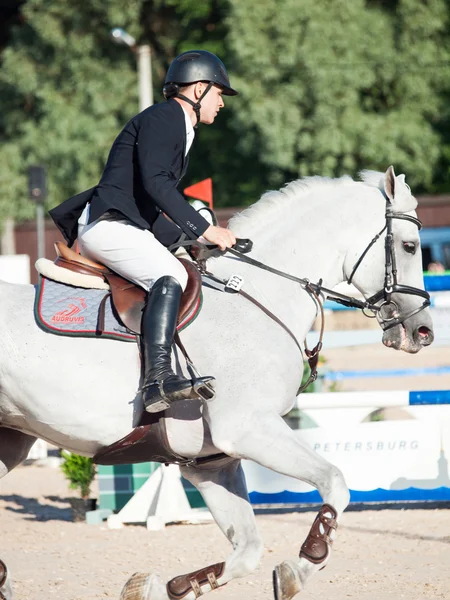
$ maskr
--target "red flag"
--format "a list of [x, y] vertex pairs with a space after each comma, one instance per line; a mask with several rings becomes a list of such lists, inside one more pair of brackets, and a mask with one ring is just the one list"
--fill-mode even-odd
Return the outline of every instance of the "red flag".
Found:
[[207, 203], [212, 210], [213, 206], [212, 178], [208, 178], [199, 182], [184, 189], [184, 194]]

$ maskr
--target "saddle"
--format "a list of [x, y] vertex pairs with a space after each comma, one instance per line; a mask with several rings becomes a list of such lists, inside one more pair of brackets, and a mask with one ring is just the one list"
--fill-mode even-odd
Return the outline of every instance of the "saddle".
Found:
[[[107, 292], [100, 304], [98, 322], [102, 322], [101, 310], [105, 310], [106, 303], [110, 298], [115, 315], [130, 332], [140, 335], [142, 312], [146, 301], [147, 291], [115, 273], [104, 265], [93, 261], [72, 250], [63, 242], [55, 242], [55, 248], [57, 256], [54, 262], [41, 258], [36, 266], [38, 271], [42, 276], [67, 285], [89, 289], [105, 290]], [[106, 465], [128, 464], [152, 460], [156, 462], [175, 463], [187, 462], [186, 458], [176, 455], [170, 448], [165, 427], [165, 421], [159, 413], [154, 415], [143, 411], [139, 417], [137, 425], [128, 435], [108, 446], [100, 449], [94, 458], [94, 463]], [[177, 257], [188, 273], [188, 282], [181, 300], [178, 316], [178, 327], [184, 327], [183, 323], [189, 320], [189, 316], [198, 312], [202, 283], [200, 272], [195, 263], [185, 258]], [[178, 336], [177, 343], [185, 356], [189, 370], [190, 360]], [[99, 329], [104, 330], [101, 324]]]
[[[142, 313], [146, 300], [147, 293], [144, 289], [115, 273], [105, 266], [79, 254], [72, 250], [64, 242], [55, 242], [55, 248], [57, 257], [54, 262], [55, 266], [65, 269], [84, 277], [83, 282], [83, 287], [98, 287], [98, 281], [106, 283], [109, 288], [109, 292], [100, 306], [100, 313], [104, 310], [106, 299], [111, 297], [112, 303], [118, 317], [129, 330], [136, 334], [140, 334]], [[188, 273], [188, 282], [182, 297], [178, 317], [178, 323], [182, 322], [185, 317], [189, 314], [197, 302], [201, 292], [202, 282], [200, 272], [194, 263], [184, 258], [177, 257]], [[101, 313], [98, 321], [102, 320]]]

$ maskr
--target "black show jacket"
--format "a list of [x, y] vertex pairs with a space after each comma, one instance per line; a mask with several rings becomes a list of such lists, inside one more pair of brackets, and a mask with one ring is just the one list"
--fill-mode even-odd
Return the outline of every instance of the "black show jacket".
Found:
[[[188, 161], [185, 156], [186, 138], [185, 115], [179, 103], [173, 99], [149, 107], [130, 120], [113, 143], [102, 177], [98, 185], [67, 200], [48, 212], [64, 236], [70, 247], [77, 237], [78, 220], [86, 204], [90, 202], [89, 224], [108, 211], [116, 211], [141, 228], [151, 230], [164, 245], [170, 245], [184, 232], [189, 239], [196, 239], [209, 227], [209, 223], [190, 205], [176, 188], [186, 170]], [[173, 222], [166, 219], [162, 213], [166, 214]]]

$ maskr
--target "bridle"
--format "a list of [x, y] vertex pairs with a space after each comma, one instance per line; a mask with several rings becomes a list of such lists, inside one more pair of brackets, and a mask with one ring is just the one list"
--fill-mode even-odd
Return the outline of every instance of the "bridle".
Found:
[[[430, 305], [430, 295], [422, 289], [404, 285], [398, 283], [393, 231], [392, 224], [394, 219], [400, 219], [412, 222], [421, 230], [422, 224], [420, 220], [415, 217], [402, 213], [396, 213], [391, 210], [387, 201], [385, 217], [386, 222], [382, 230], [372, 239], [355, 264], [347, 282], [350, 285], [356, 272], [366, 255], [382, 234], [386, 231], [385, 246], [385, 272], [384, 287], [366, 300], [366, 305], [362, 310], [366, 316], [378, 317], [381, 327], [385, 331], [404, 322]], [[392, 300], [392, 293], [415, 295], [424, 298], [423, 304], [405, 315], [401, 316], [396, 302]], [[372, 311], [374, 315], [367, 315], [366, 310]], [[377, 304], [382, 300], [382, 304]]]
[[[422, 224], [418, 218], [402, 213], [396, 213], [391, 210], [389, 201], [387, 201], [385, 216], [386, 221], [384, 227], [371, 241], [357, 260], [347, 281], [350, 285], [357, 270], [371, 248], [386, 230], [385, 249], [385, 275], [383, 288], [366, 300], [362, 300], [330, 290], [322, 285], [322, 279], [316, 284], [305, 278], [299, 278], [269, 266], [246, 255], [253, 248], [251, 240], [238, 240], [234, 248], [228, 248], [225, 252], [235, 256], [241, 261], [300, 284], [313, 300], [321, 314], [321, 325], [318, 344], [310, 351], [304, 340], [305, 350], [311, 370], [309, 378], [306, 383], [300, 386], [297, 395], [317, 378], [317, 367], [324, 331], [324, 317], [323, 304], [318, 297], [325, 296], [329, 300], [348, 307], [361, 309], [366, 317], [377, 317], [381, 327], [385, 331], [404, 322], [430, 305], [430, 295], [422, 289], [399, 284], [397, 278], [397, 270], [392, 225], [393, 219], [400, 219], [412, 222], [421, 230]], [[191, 255], [195, 260], [201, 273], [213, 281], [225, 286], [225, 291], [237, 292], [250, 301], [282, 327], [292, 337], [301, 353], [301, 347], [292, 331], [269, 310], [254, 298], [241, 289], [229, 289], [227, 281], [217, 277], [206, 269], [206, 260], [211, 257], [225, 254], [214, 245], [200, 244], [194, 240], [179, 240], [168, 249], [170, 250], [180, 247], [196, 247], [196, 252], [191, 248]], [[418, 296], [424, 299], [422, 305], [402, 316], [396, 302], [392, 300], [392, 295], [398, 293]]]
[[[366, 300], [360, 300], [351, 296], [339, 293], [322, 286], [322, 279], [317, 283], [313, 283], [305, 278], [299, 278], [268, 266], [232, 248], [227, 249], [227, 253], [235, 255], [239, 260], [293, 281], [299, 283], [309, 294], [313, 293], [317, 297], [324, 294], [329, 300], [348, 307], [361, 309], [366, 317], [377, 317], [381, 327], [385, 331], [404, 322], [429, 306], [431, 302], [429, 293], [422, 289], [410, 286], [399, 284], [397, 278], [397, 269], [392, 224], [394, 219], [400, 219], [409, 221], [415, 224], [420, 231], [422, 223], [415, 217], [402, 213], [393, 212], [390, 208], [390, 202], [386, 201], [385, 224], [381, 231], [373, 238], [356, 262], [346, 283], [350, 285], [356, 272], [369, 251], [386, 230], [385, 247], [385, 275], [383, 288]], [[424, 299], [423, 304], [404, 315], [400, 314], [398, 305], [392, 298], [392, 294], [405, 294], [418, 296]]]

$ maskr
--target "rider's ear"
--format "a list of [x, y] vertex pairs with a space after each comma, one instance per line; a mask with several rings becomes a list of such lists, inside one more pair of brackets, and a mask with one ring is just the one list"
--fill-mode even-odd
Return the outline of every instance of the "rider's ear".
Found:
[[395, 174], [393, 166], [389, 166], [385, 174], [384, 181], [384, 190], [387, 197], [391, 203], [394, 202], [395, 192]]
[[194, 88], [195, 98], [198, 99], [201, 97], [204, 90], [204, 83], [202, 82], [196, 82], [194, 86]]

